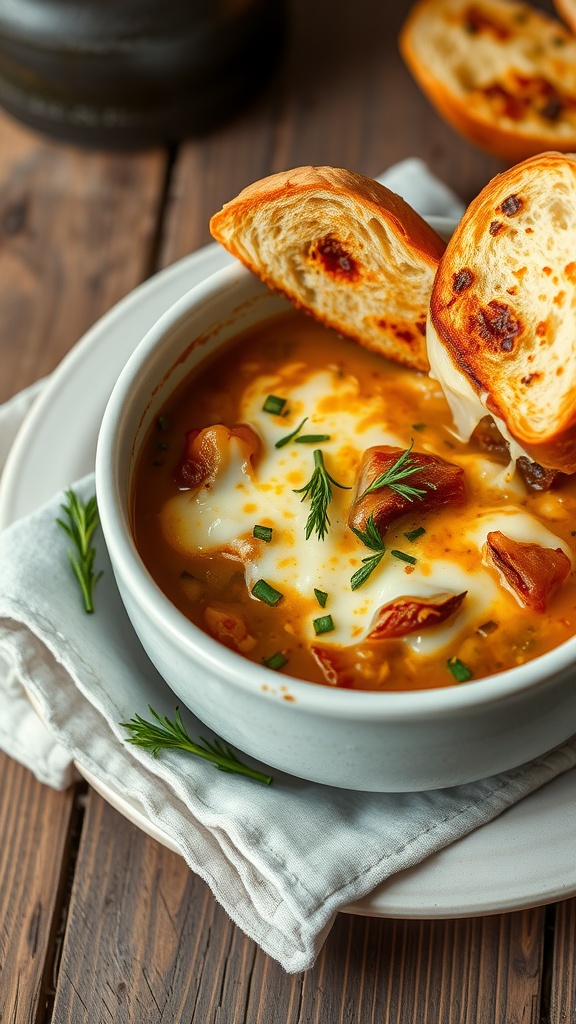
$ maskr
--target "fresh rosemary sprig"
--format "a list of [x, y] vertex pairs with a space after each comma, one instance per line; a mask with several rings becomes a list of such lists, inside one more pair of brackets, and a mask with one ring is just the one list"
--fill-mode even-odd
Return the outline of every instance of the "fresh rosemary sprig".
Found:
[[[409, 447], [402, 453], [393, 465], [375, 479], [362, 493], [361, 498], [374, 491], [386, 486], [391, 488], [409, 501], [422, 500], [426, 493], [426, 489], [413, 487], [400, 481], [423, 469], [421, 465], [414, 464], [411, 454], [414, 443], [413, 438]], [[427, 488], [435, 489], [434, 485], [428, 483]]]
[[99, 518], [96, 497], [92, 496], [86, 503], [82, 502], [71, 488], [65, 492], [69, 504], [62, 504], [61, 508], [67, 517], [67, 522], [57, 517], [56, 522], [71, 539], [76, 551], [69, 549], [69, 555], [73, 570], [81, 589], [86, 613], [94, 612], [93, 592], [102, 572], [94, 574], [95, 549], [92, 544], [92, 537], [99, 523]]
[[308, 540], [313, 531], [317, 533], [318, 539], [323, 540], [330, 524], [327, 510], [332, 498], [332, 485], [342, 489], [351, 489], [334, 480], [332, 476], [328, 473], [324, 465], [322, 449], [317, 449], [313, 452], [315, 468], [311, 478], [305, 486], [299, 489], [294, 489], [294, 492], [303, 494], [302, 501], [310, 497], [311, 506], [306, 525], [305, 535]]
[[381, 536], [376, 526], [373, 514], [371, 514], [366, 523], [366, 531], [361, 531], [353, 527], [350, 527], [354, 533], [362, 542], [367, 547], [377, 553], [362, 559], [362, 565], [353, 575], [350, 581], [351, 589], [355, 590], [362, 586], [379, 564], [386, 550]]
[[186, 730], [178, 707], [176, 707], [173, 722], [166, 716], [160, 716], [149, 704], [149, 710], [156, 722], [147, 721], [137, 714], [128, 722], [118, 723], [131, 733], [126, 741], [149, 751], [156, 757], [162, 749], [181, 749], [203, 758], [212, 763], [221, 771], [243, 775], [268, 786], [272, 781], [272, 777], [249, 767], [241, 762], [234, 750], [217, 737], [211, 744], [201, 736], [198, 743], [192, 740]]

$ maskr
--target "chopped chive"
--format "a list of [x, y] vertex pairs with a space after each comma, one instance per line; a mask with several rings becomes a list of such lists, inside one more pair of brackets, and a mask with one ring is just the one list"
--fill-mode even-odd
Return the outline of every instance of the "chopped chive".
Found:
[[576, 536], [576, 530], [572, 530], [574, 531], [571, 531], [571, 536]]
[[261, 525], [255, 525], [253, 529], [253, 536], [258, 539], [260, 539], [268, 543], [271, 541], [273, 533], [273, 528]]
[[330, 435], [324, 434], [311, 434], [309, 435], [303, 435], [296, 438], [296, 443], [306, 444], [311, 443], [316, 443], [328, 441], [331, 439]]
[[416, 564], [417, 558], [402, 551], [394, 549], [390, 551], [390, 554], [401, 560], [406, 562], [412, 565]]
[[272, 656], [263, 659], [264, 665], [273, 670], [279, 670], [287, 664], [288, 660], [282, 652], [278, 651]]
[[275, 448], [279, 449], [286, 445], [295, 438], [299, 433], [306, 421], [307, 421], [308, 417], [305, 417], [296, 429], [288, 435], [285, 436], [276, 442]]
[[163, 431], [167, 430], [169, 425], [168, 418], [164, 415], [159, 415], [156, 421], [156, 425], [159, 430]]
[[458, 658], [454, 657], [447, 661], [447, 667], [457, 682], [463, 682], [467, 681], [473, 677], [472, 671]]
[[281, 599], [283, 597], [282, 593], [278, 591], [264, 580], [262, 578], [256, 582], [252, 588], [252, 593], [257, 599], [261, 600], [271, 606], [275, 606]]
[[314, 587], [314, 593], [316, 598], [319, 605], [323, 608], [325, 607], [327, 602], [328, 596], [327, 592], [324, 592]]
[[426, 531], [424, 527], [419, 527], [411, 531], [405, 533], [404, 535], [408, 541], [413, 542], [425, 533]]
[[333, 631], [335, 627], [331, 615], [325, 615], [313, 620], [313, 624], [316, 636]]
[[166, 451], [170, 448], [168, 442], [162, 441], [157, 443], [157, 450], [162, 451]]
[[412, 429], [416, 430], [417, 431], [421, 431], [425, 429], [426, 427], [426, 423], [422, 422], [418, 423], [412, 424]]
[[287, 399], [273, 395], [268, 395], [262, 408], [265, 412], [278, 415], [282, 414], [285, 404], [286, 406]]

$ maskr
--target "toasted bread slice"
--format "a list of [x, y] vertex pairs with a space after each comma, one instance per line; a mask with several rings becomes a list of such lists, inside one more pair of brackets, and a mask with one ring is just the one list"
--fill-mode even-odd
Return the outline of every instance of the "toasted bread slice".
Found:
[[576, 33], [576, 0], [554, 0], [554, 4], [558, 12], [572, 31], [572, 32]]
[[515, 457], [524, 454], [544, 467], [568, 473], [576, 473], [576, 156], [550, 152], [537, 155], [493, 178], [470, 205], [452, 237], [438, 270], [432, 293], [427, 341], [432, 373], [441, 381], [462, 435], [467, 436], [487, 410], [494, 416]]
[[429, 368], [425, 344], [425, 327], [432, 282], [446, 244], [402, 198], [372, 179], [333, 167], [301, 167], [265, 178], [249, 186], [211, 218], [210, 228], [213, 236], [263, 280], [320, 321], [374, 351], [407, 366], [423, 371]]
[[509, 162], [519, 161], [544, 150], [572, 151], [576, 149], [576, 41], [560, 22], [526, 4], [511, 0], [421, 0], [413, 8], [401, 32], [400, 49], [409, 68], [432, 103], [450, 124], [470, 140], [494, 155]]

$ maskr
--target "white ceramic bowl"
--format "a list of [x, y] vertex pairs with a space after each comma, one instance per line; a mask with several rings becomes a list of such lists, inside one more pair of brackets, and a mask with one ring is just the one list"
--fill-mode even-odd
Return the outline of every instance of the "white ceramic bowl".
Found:
[[[235, 334], [286, 309], [286, 301], [270, 291], [240, 265], [226, 268], [192, 290], [158, 321], [139, 345], [116, 384], [102, 422], [97, 452], [96, 483], [102, 526], [122, 598], [135, 629], [150, 658], [180, 700], [219, 736], [267, 764], [303, 778], [343, 788], [379, 791], [410, 791], [452, 786], [503, 771], [543, 753], [576, 732], [575, 639], [529, 663], [488, 678], [439, 689], [410, 692], [376, 693], [334, 689], [281, 676], [232, 652], [194, 626], [166, 598], [144, 567], [132, 539], [129, 516], [129, 495], [136, 458], [149, 426], [179, 381]], [[286, 701], [279, 685], [286, 686], [294, 701]]]

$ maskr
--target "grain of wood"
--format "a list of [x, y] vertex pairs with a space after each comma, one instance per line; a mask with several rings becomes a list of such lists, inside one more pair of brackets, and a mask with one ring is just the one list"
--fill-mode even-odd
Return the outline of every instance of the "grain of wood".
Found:
[[124, 155], [86, 151], [48, 141], [0, 114], [0, 350], [1, 354], [0, 401], [53, 368], [75, 342], [106, 310], [138, 284], [148, 272], [167, 158], [163, 151]]
[[542, 909], [472, 920], [439, 922], [393, 921], [339, 915], [313, 970], [291, 977], [233, 925], [202, 882], [190, 873], [181, 859], [145, 837], [94, 794], [90, 795], [70, 907], [54, 1016], [59, 1024], [80, 1024], [85, 1021], [150, 1024], [178, 1021], [184, 1024], [397, 1024], [475, 1024], [494, 1020], [515, 1024], [537, 1024], [544, 913]]
[[0, 979], [0, 1021], [4, 1024], [24, 1024], [35, 1022], [42, 1009], [49, 980], [45, 975], [51, 964], [52, 939], [59, 922], [59, 895], [67, 865], [67, 847], [73, 811], [74, 791], [58, 792], [49, 789], [36, 780], [30, 772], [5, 755], [0, 754], [0, 794], [10, 794], [10, 799], [0, 799]]
[[455, 144], [454, 133], [425, 102], [398, 54], [395, 37], [410, 5], [406, 2], [356, 5], [352, 19], [348, 0], [294, 0], [290, 7], [292, 25], [289, 44], [281, 70], [267, 95], [241, 118], [206, 140], [188, 142], [180, 148], [174, 169], [160, 261], [163, 266], [210, 241], [208, 222], [211, 215], [250, 182], [266, 175], [303, 164], [329, 164], [375, 176], [397, 161], [415, 155], [427, 161], [429, 166], [468, 201], [502, 165], [462, 141], [457, 141], [458, 160], [454, 159]]
[[576, 898], [556, 904], [555, 911], [551, 965], [550, 972], [549, 1010], [543, 1024], [576, 1024]]

